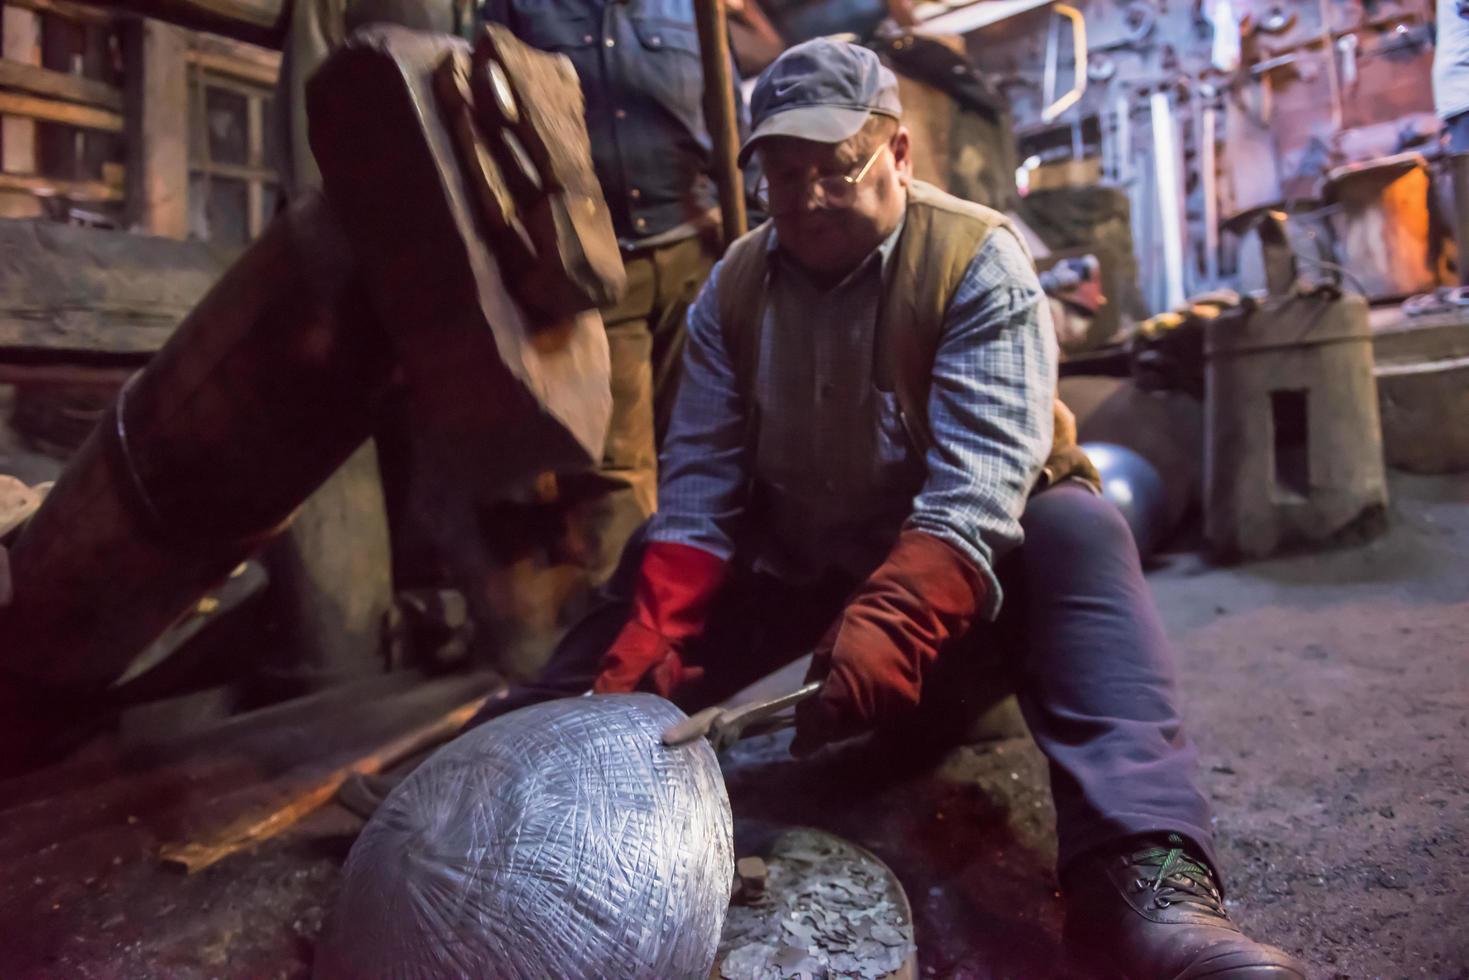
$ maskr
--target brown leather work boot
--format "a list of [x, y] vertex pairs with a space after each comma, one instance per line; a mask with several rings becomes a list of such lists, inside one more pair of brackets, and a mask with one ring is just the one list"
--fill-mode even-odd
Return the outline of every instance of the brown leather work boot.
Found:
[[1119, 850], [1105, 850], [1079, 860], [1065, 873], [1066, 945], [1071, 958], [1099, 975], [1136, 980], [1307, 980], [1306, 966], [1282, 950], [1247, 938], [1227, 916], [1220, 889], [1206, 864], [1186, 852], [1186, 841], [1170, 834], [1161, 843], [1135, 842]]

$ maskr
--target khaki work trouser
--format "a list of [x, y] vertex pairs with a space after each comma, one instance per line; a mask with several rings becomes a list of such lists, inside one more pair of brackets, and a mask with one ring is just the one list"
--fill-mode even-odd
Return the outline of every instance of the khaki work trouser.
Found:
[[601, 466], [593, 472], [561, 475], [542, 481], [534, 502], [494, 504], [483, 509], [481, 525], [496, 568], [485, 588], [482, 619], [490, 618], [488, 644], [501, 668], [515, 677], [531, 677], [541, 668], [562, 631], [585, 612], [594, 589], [610, 579], [627, 540], [656, 508], [657, 448], [666, 429], [680, 373], [688, 309], [711, 270], [715, 258], [712, 246], [698, 236], [624, 255], [628, 284], [623, 301], [602, 311], [610, 351], [613, 406]]
[[688, 310], [713, 265], [711, 248], [700, 238], [694, 237], [624, 256], [628, 285], [624, 300], [602, 312], [609, 347], [613, 404], [601, 467], [593, 474], [565, 476], [559, 480], [562, 492], [573, 499], [601, 501], [582, 520], [589, 550], [588, 568], [594, 585], [608, 579], [630, 534], [656, 510], [657, 454], [670, 419], [685, 343], [685, 323]]

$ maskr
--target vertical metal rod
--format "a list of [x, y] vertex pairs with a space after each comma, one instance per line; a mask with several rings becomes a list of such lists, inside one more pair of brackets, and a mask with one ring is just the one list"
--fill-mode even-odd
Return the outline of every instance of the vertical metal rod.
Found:
[[1132, 178], [1132, 163], [1131, 105], [1124, 93], [1118, 97], [1115, 108], [1117, 124], [1117, 163], [1118, 179], [1120, 183], [1130, 182]]
[[1150, 99], [1156, 191], [1163, 246], [1165, 282], [1165, 310], [1181, 309], [1185, 301], [1183, 260], [1181, 186], [1179, 178], [1178, 149], [1170, 98], [1166, 92], [1155, 92]]
[[1211, 96], [1205, 96], [1206, 101], [1203, 108], [1199, 155], [1204, 212], [1204, 255], [1206, 288], [1217, 288], [1219, 275], [1219, 229], [1217, 173], [1217, 109]]
[[724, 243], [725, 248], [747, 230], [743, 175], [738, 165], [739, 135], [735, 103], [734, 82], [724, 0], [693, 0], [699, 40], [704, 81], [703, 104], [713, 150], [713, 174], [719, 193]]
[[1337, 130], [1341, 130], [1343, 123], [1343, 106], [1342, 87], [1337, 60], [1337, 54], [1332, 34], [1330, 0], [1318, 0], [1318, 7], [1320, 14], [1324, 56], [1326, 60], [1327, 74], [1333, 127]]
[[1059, 55], [1059, 35], [1060, 17], [1052, 11], [1049, 21], [1044, 66], [1042, 101], [1044, 107], [1048, 108], [1055, 102]]
[[1450, 153], [1449, 158], [1454, 209], [1453, 213], [1454, 221], [1453, 233], [1457, 252], [1456, 262], [1460, 286], [1469, 288], [1469, 153]]

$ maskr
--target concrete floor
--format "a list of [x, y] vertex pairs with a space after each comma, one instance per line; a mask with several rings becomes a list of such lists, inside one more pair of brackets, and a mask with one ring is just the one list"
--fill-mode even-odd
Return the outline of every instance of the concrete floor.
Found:
[[1185, 694], [1214, 804], [1221, 850], [1233, 887], [1232, 911], [1240, 921], [1319, 965], [1321, 977], [1469, 977], [1469, 477], [1427, 478], [1398, 476], [1393, 479], [1393, 527], [1387, 535], [1366, 546], [1221, 570], [1182, 558], [1150, 579], [1180, 653]]

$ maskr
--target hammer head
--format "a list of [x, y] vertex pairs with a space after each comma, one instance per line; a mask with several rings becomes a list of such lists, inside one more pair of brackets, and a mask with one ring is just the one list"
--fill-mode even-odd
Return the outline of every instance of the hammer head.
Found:
[[327, 60], [308, 85], [311, 146], [322, 172], [325, 194], [361, 262], [371, 305], [394, 339], [403, 367], [416, 429], [438, 442], [438, 456], [482, 463], [473, 481], [482, 489], [517, 483], [539, 471], [581, 469], [598, 461], [611, 407], [606, 340], [595, 308], [618, 295], [624, 277], [614, 232], [591, 167], [580, 91], [563, 58], [533, 51], [502, 31], [488, 34], [475, 53], [460, 39], [378, 24], [357, 32]]

